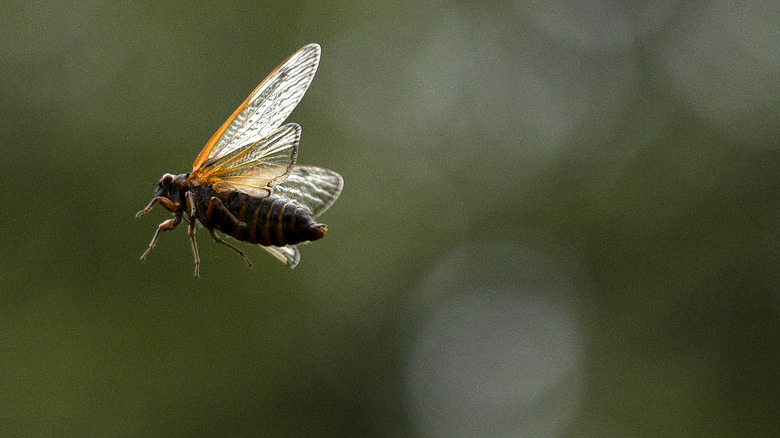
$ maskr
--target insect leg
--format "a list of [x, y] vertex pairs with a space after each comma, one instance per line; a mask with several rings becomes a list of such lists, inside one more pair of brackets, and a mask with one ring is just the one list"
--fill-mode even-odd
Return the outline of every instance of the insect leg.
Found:
[[176, 218], [170, 219], [165, 221], [159, 225], [147, 250], [140, 256], [141, 260], [145, 260], [145, 259], [148, 254], [154, 247], [159, 236], [161, 232], [171, 230], [178, 226], [182, 219], [181, 213], [174, 217]]
[[209, 220], [215, 208], [218, 208], [226, 214], [231, 220], [235, 226], [243, 228], [247, 228], [247, 224], [244, 222], [238, 220], [227, 208], [221, 200], [217, 196], [212, 196], [207, 209], [206, 216]]
[[188, 229], [188, 233], [190, 237], [193, 252], [194, 256], [195, 272], [194, 276], [199, 278], [199, 267], [200, 261], [196, 242], [195, 237], [195, 222], [194, 218], [190, 218], [190, 223]]
[[185, 195], [186, 197], [187, 211], [189, 216], [188, 220], [189, 222], [188, 232], [191, 242], [194, 256], [195, 270], [194, 277], [199, 277], [199, 267], [200, 261], [195, 236], [195, 231], [196, 219], [195, 215], [196, 209], [196, 205], [193, 193], [189, 190]]
[[196, 205], [193, 193], [191, 191], [187, 191], [185, 196], [186, 198], [186, 203], [188, 215], [189, 215], [192, 221], [196, 213]]
[[172, 211], [177, 211], [180, 206], [180, 204], [173, 201], [167, 198], [163, 197], [155, 197], [145, 208], [137, 213], [135, 217], [138, 218], [143, 214], [147, 213], [152, 210], [154, 204], [158, 202], [162, 204], [167, 210]]
[[215, 233], [213, 229], [208, 229], [215, 241], [228, 247], [236, 252], [244, 258], [249, 267], [252, 267], [252, 263], [244, 253], [242, 250], [227, 242], [223, 240]]

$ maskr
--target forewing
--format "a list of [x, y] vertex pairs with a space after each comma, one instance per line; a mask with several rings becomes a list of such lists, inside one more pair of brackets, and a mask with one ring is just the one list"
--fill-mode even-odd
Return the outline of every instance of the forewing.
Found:
[[319, 62], [321, 49], [318, 44], [309, 44], [296, 52], [273, 71], [250, 95], [236, 110], [212, 137], [196, 159], [193, 165], [193, 172], [201, 167], [206, 166], [254, 141], [269, 134], [285, 120], [300, 101], [312, 81]]
[[295, 166], [287, 177], [273, 186], [273, 195], [290, 199], [300, 206], [308, 209], [310, 215], [314, 218], [325, 212], [337, 199], [343, 189], [343, 178], [336, 172], [326, 169], [313, 166]]
[[300, 126], [294, 123], [290, 123], [278, 128], [267, 135], [262, 137], [240, 149], [235, 150], [221, 157], [213, 163], [199, 169], [191, 174], [191, 178], [197, 180], [202, 184], [207, 185], [219, 182], [256, 196], [267, 196], [275, 182], [282, 180], [291, 174], [296, 162], [301, 130]]
[[268, 246], [260, 246], [267, 251], [276, 258], [282, 262], [288, 265], [291, 269], [296, 267], [300, 260], [300, 253], [295, 245], [289, 245], [284, 247]]

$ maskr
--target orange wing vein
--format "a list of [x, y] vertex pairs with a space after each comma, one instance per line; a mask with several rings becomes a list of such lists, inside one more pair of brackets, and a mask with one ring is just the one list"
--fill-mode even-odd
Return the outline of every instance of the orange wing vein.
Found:
[[321, 50], [318, 44], [309, 44], [296, 52], [273, 71], [250, 95], [221, 126], [207, 143], [196, 159], [193, 165], [193, 173], [203, 167], [209, 166], [234, 151], [244, 149], [246, 145], [256, 143], [276, 129], [289, 115], [301, 99], [311, 83], [319, 62]]
[[300, 126], [294, 123], [289, 123], [278, 128], [255, 142], [225, 154], [205, 166], [198, 169], [189, 176], [203, 185], [210, 185], [217, 182], [222, 182], [230, 186], [255, 196], [269, 196], [272, 187], [276, 182], [284, 179], [291, 173], [296, 162], [301, 130]]

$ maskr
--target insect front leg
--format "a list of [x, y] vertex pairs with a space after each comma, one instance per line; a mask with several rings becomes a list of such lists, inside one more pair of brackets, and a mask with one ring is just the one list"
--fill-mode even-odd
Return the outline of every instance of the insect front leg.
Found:
[[188, 214], [191, 221], [195, 217], [196, 211], [196, 205], [194, 197], [194, 195], [191, 191], [187, 191], [185, 196], [186, 200], [186, 205]]
[[213, 229], [208, 229], [211, 235], [215, 241], [226, 246], [241, 255], [248, 265], [249, 267], [253, 266], [251, 262], [242, 250], [227, 242], [223, 240], [215, 233]]
[[167, 210], [172, 211], [176, 211], [180, 208], [180, 204], [173, 201], [169, 199], [164, 197], [159, 196], [154, 198], [153, 198], [151, 202], [142, 210], [137, 213], [135, 217], [138, 218], [143, 214], [147, 213], [152, 210], [154, 204], [158, 202], [164, 206]]
[[174, 229], [182, 220], [181, 214], [177, 214], [174, 218], [165, 221], [159, 225], [148, 248], [142, 255], [140, 258], [141, 260], [145, 260], [148, 254], [154, 247], [159, 236], [161, 232], [166, 231]]

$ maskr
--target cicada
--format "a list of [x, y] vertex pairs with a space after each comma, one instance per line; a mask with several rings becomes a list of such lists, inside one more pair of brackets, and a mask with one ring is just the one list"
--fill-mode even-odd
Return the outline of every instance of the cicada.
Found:
[[296, 164], [301, 131], [300, 126], [294, 123], [282, 124], [300, 101], [313, 79], [319, 62], [321, 50], [318, 44], [309, 44], [296, 52], [280, 65], [261, 83], [212, 136], [195, 160], [191, 172], [177, 175], [167, 173], [162, 176], [152, 200], [136, 217], [148, 212], [158, 203], [175, 216], [161, 223], [141, 259], [145, 259], [156, 243], [160, 233], [174, 229], [184, 220], [188, 222], [188, 232], [194, 257], [195, 277], [199, 275], [200, 260], [195, 238], [196, 222], [200, 222], [209, 232], [214, 240], [236, 252], [252, 267], [251, 262], [241, 249], [219, 237], [217, 230], [240, 241], [257, 244], [293, 269], [301, 259], [297, 244], [322, 239], [328, 226], [315, 220], [333, 204], [343, 189], [343, 179], [338, 173], [324, 168]]

